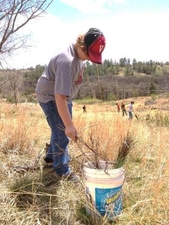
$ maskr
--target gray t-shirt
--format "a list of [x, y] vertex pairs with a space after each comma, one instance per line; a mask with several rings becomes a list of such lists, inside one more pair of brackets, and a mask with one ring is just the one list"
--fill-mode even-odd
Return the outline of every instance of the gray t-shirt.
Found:
[[[78, 59], [77, 55], [75, 53], [74, 49], [74, 45], [72, 44], [64, 51], [58, 53], [55, 57], [51, 59], [45, 70], [37, 82], [35, 91], [38, 102], [47, 103], [48, 101], [55, 100], [55, 94], [66, 95], [68, 100], [73, 98], [76, 95], [80, 88], [83, 75], [84, 62]], [[75, 81], [80, 81], [80, 84], [79, 82]]]

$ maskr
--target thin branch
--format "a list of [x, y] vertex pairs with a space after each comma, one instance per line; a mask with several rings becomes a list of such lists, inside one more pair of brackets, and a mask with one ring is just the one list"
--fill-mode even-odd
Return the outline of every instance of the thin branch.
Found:
[[20, 36], [15, 36], [16, 33], [33, 19], [37, 18], [46, 11], [46, 9], [50, 6], [53, 1], [54, 0], [47, 1], [49, 0], [41, 0], [43, 1], [35, 0], [17, 0], [19, 1], [11, 0], [3, 0], [5, 1], [0, 1], [0, 20], [1, 24], [0, 29], [0, 53], [9, 53], [21, 47], [23, 45], [21, 44], [18, 47], [17, 40], [21, 43], [24, 43], [27, 38], [27, 35], [24, 40], [24, 38]]

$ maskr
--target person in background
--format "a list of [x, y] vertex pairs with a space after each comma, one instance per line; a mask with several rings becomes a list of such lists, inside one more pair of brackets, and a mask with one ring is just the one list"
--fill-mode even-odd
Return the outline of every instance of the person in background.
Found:
[[102, 53], [105, 47], [106, 43], [105, 37], [99, 29], [95, 28], [91, 28], [84, 34], [78, 36], [76, 42], [71, 44], [64, 50], [59, 52], [50, 60], [43, 73], [37, 82], [35, 91], [37, 99], [46, 117], [46, 119], [51, 130], [50, 143], [44, 159], [46, 163], [52, 163], [53, 168], [57, 179], [60, 180], [65, 179], [73, 181], [78, 181], [78, 176], [72, 172], [69, 165], [70, 159], [68, 148], [69, 140], [77, 141], [78, 136], [78, 132], [72, 121], [72, 99], [78, 92], [81, 86], [83, 78], [83, 72], [85, 59], [94, 63], [101, 64], [102, 62]]
[[81, 108], [83, 109], [83, 113], [86, 113], [86, 106], [85, 105]]
[[123, 117], [125, 115], [127, 115], [127, 111], [126, 110], [125, 105], [122, 101], [121, 106], [122, 113]]
[[134, 101], [131, 101], [129, 105], [128, 106], [129, 119], [132, 120], [133, 118], [133, 109]]
[[120, 111], [120, 107], [119, 103], [116, 102], [117, 110], [118, 114]]

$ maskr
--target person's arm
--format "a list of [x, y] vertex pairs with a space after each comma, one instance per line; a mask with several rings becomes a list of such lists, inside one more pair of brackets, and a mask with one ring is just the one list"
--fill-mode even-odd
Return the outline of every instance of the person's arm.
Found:
[[68, 135], [68, 137], [73, 139], [75, 142], [77, 138], [77, 133], [76, 128], [75, 128], [71, 118], [71, 116], [68, 108], [66, 96], [57, 94], [55, 94], [55, 99], [58, 111], [61, 118], [65, 126], [65, 133], [67, 137]]

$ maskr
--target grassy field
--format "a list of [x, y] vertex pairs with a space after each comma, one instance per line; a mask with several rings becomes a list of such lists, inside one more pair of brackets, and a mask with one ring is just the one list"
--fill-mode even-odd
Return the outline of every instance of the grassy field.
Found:
[[[168, 224], [169, 218], [169, 98], [158, 98], [155, 99], [141, 98], [134, 99], [135, 103], [134, 108], [138, 118], [134, 117], [130, 122], [127, 117], [117, 113], [116, 109], [115, 102], [105, 103], [95, 101], [91, 105], [84, 101], [75, 102], [73, 106], [73, 120], [78, 130], [78, 134], [79, 138], [77, 143], [71, 141], [69, 145], [71, 160], [71, 166], [76, 173], [80, 176], [80, 182], [75, 184], [67, 181], [62, 181], [57, 183], [53, 176], [50, 168], [46, 169], [43, 168], [43, 157], [45, 154], [45, 144], [49, 142], [50, 132], [44, 116], [39, 106], [35, 104], [23, 104], [17, 106], [1, 102], [0, 107], [0, 199], [0, 224], [25, 225], [106, 225], [110, 224], [125, 225], [143, 225]], [[105, 159], [110, 161], [117, 162], [120, 150], [124, 143], [128, 143], [128, 151], [123, 163], [123, 167], [125, 171], [125, 181], [123, 187], [123, 211], [116, 222], [110, 221], [105, 217], [93, 216], [86, 214], [86, 206], [85, 181], [83, 175], [83, 163], [94, 159]], [[85, 102], [87, 111], [83, 114], [82, 107]], [[130, 101], [130, 99], [124, 101], [127, 105]], [[144, 102], [148, 102], [147, 106]]]

